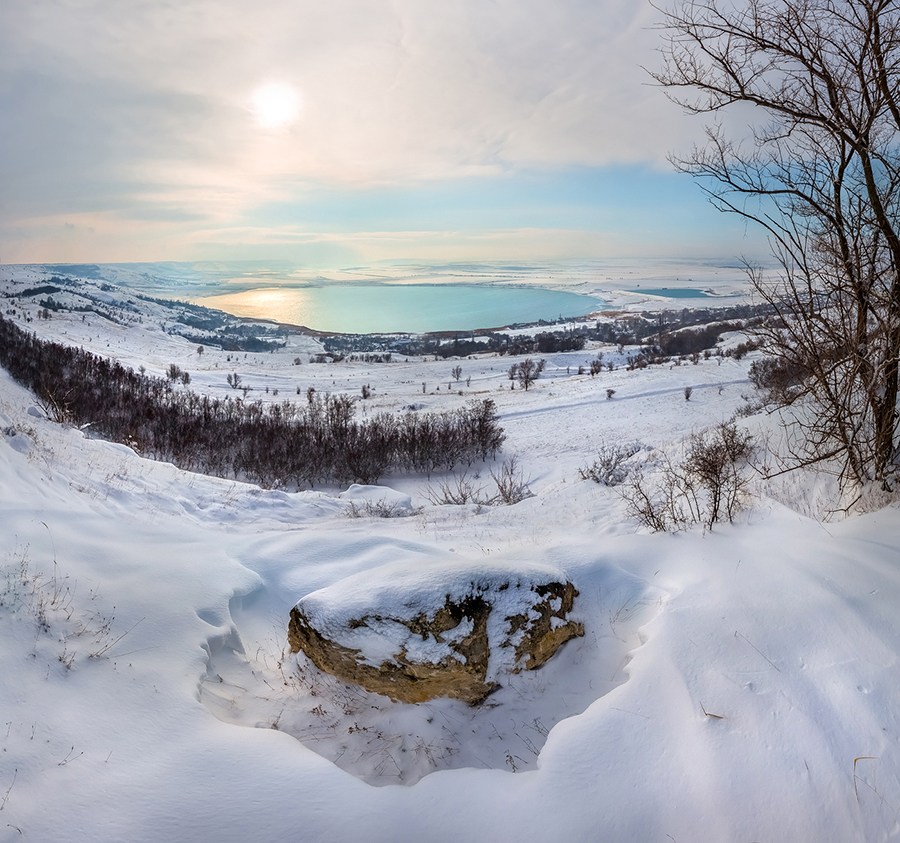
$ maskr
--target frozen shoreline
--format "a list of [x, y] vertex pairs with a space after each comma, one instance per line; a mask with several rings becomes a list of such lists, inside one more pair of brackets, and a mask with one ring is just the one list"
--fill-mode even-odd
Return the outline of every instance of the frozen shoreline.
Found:
[[[698, 306], [717, 307], [749, 302], [752, 291], [742, 268], [726, 261], [675, 261], [635, 259], [618, 261], [563, 264], [539, 264], [515, 267], [502, 264], [459, 265], [410, 265], [402, 263], [342, 270], [300, 270], [287, 267], [260, 272], [260, 264], [175, 265], [167, 264], [123, 264], [89, 265], [91, 281], [115, 284], [147, 294], [192, 301], [206, 306], [216, 306], [241, 317], [248, 314], [216, 303], [215, 298], [269, 290], [283, 293], [326, 287], [337, 289], [358, 286], [436, 286], [471, 285], [498, 288], [542, 289], [576, 294], [605, 301], [605, 309], [640, 311]], [[0, 279], [5, 271], [40, 277], [86, 267], [63, 265], [30, 265], [18, 267], [0, 267]], [[708, 299], [681, 299], [677, 294], [680, 289], [698, 289], [711, 292]], [[252, 314], [256, 317], [284, 323], [292, 321], [275, 312]], [[672, 296], [640, 293], [640, 286], [655, 291], [668, 287]], [[489, 325], [457, 326], [449, 330], [487, 330]], [[320, 332], [321, 327], [299, 319], [299, 324]], [[381, 329], [363, 333], [389, 333]], [[340, 333], [360, 333], [340, 328]], [[510, 317], [505, 323], [520, 321]], [[403, 328], [406, 333], [421, 333]]]

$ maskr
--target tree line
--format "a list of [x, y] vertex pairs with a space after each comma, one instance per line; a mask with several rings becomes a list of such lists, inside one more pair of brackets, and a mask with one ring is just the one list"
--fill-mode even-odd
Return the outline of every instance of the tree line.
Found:
[[139, 454], [171, 462], [184, 469], [253, 482], [265, 487], [294, 486], [301, 488], [329, 482], [373, 483], [388, 472], [405, 471], [428, 474], [496, 456], [505, 438], [493, 400], [471, 401], [456, 411], [437, 413], [376, 414], [361, 422], [354, 419], [354, 401], [348, 396], [308, 392], [306, 402], [265, 403], [207, 396], [174, 386], [169, 379], [149, 376], [81, 349], [40, 339], [0, 316], [0, 363], [16, 381], [33, 391], [54, 420], [89, 426], [92, 433], [133, 447]]

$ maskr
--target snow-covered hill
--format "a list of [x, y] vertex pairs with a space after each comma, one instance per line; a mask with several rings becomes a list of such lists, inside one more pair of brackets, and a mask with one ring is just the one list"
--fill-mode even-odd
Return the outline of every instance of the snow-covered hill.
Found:
[[[435, 505], [444, 477], [388, 476], [380, 489], [269, 490], [183, 471], [47, 419], [35, 399], [0, 370], [0, 785], [0, 839], [45, 841], [574, 841], [880, 841], [900, 836], [900, 514], [894, 506], [832, 524], [809, 519], [822, 483], [813, 475], [763, 487], [735, 523], [673, 534], [650, 534], [630, 517], [618, 492], [579, 477], [602, 443], [641, 443], [634, 459], [651, 467], [656, 453], [730, 416], [750, 392], [744, 360], [713, 357], [691, 365], [577, 375], [597, 349], [549, 355], [544, 376], [528, 391], [509, 389], [509, 358], [322, 364], [294, 361], [318, 348], [316, 340], [264, 354], [205, 348], [162, 329], [152, 303], [132, 301], [137, 310], [115, 322], [92, 309], [39, 319], [37, 298], [15, 302], [16, 320], [39, 333], [162, 375], [172, 362], [191, 372], [191, 388], [221, 395], [234, 393], [225, 376], [238, 371], [255, 398], [306, 401], [306, 390], [373, 393], [356, 410], [451, 409], [473, 396], [494, 398], [506, 433], [505, 454], [516, 454], [534, 495], [514, 505]], [[289, 610], [300, 597], [359, 572], [446, 564], [454, 559], [552, 564], [579, 588], [575, 611], [586, 629], [541, 670], [517, 676], [479, 708], [445, 700], [405, 706], [331, 680], [285, 648]], [[761, 441], [774, 422], [762, 415], [742, 421]], [[470, 469], [472, 483], [490, 487], [493, 464]], [[406, 501], [390, 518], [375, 517], [381, 501]]]

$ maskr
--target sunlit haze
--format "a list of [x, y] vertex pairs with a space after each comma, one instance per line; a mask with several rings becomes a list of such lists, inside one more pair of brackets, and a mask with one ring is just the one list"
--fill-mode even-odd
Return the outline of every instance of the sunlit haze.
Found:
[[288, 84], [277, 82], [270, 82], [261, 86], [254, 92], [253, 99], [254, 110], [259, 123], [266, 128], [277, 128], [287, 126], [295, 122], [299, 116], [300, 100], [298, 92]]
[[667, 154], [688, 147], [702, 135], [702, 122], [681, 114], [650, 81], [644, 68], [658, 65], [657, 11], [635, 0], [482, 2], [469, 0], [451, 3], [273, 0], [251, 5], [238, 0], [78, 4], [51, 0], [14, 0], [4, 4], [0, 41], [0, 185], [0, 261], [289, 260], [304, 266], [349, 266], [385, 259], [458, 260], [552, 260], [633, 256], [732, 257], [763, 251], [759, 236], [712, 210], [691, 178], [672, 173]]

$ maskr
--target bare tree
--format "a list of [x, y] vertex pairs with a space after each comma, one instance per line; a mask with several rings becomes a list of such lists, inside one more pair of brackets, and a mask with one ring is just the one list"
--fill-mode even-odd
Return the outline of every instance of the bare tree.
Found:
[[664, 14], [663, 68], [653, 75], [672, 99], [694, 114], [713, 114], [751, 103], [763, 119], [744, 140], [729, 137], [720, 123], [707, 128], [705, 145], [674, 161], [677, 168], [698, 178], [715, 207], [759, 223], [766, 231], [779, 268], [774, 279], [748, 264], [752, 284], [777, 315], [762, 331], [763, 348], [786, 367], [805, 374], [788, 396], [797, 406], [791, 423], [800, 426], [796, 456], [806, 463], [836, 458], [843, 484], [880, 480], [886, 487], [896, 467], [900, 343], [900, 4], [893, 0], [683, 0]]
[[522, 387], [527, 391], [534, 382], [541, 376], [547, 362], [543, 358], [536, 362], [530, 358], [526, 359], [511, 366], [508, 372], [509, 379], [512, 380], [518, 379]]

